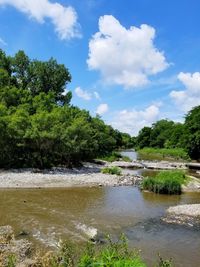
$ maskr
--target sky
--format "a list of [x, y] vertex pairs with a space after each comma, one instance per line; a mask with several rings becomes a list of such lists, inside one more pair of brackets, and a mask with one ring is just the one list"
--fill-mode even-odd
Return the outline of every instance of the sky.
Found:
[[104, 121], [120, 131], [128, 133], [135, 136], [143, 126], [148, 126], [160, 119], [167, 119], [182, 122], [188, 111], [195, 106], [200, 105], [200, 18], [199, 14], [200, 0], [170, 0], [166, 1], [154, 0], [30, 0], [0, 0], [0, 47], [9, 55], [13, 55], [19, 50], [23, 50], [32, 59], [47, 60], [52, 57], [67, 67], [72, 75], [72, 82], [66, 86], [66, 91], [71, 90], [73, 94], [72, 104], [80, 107], [89, 110], [92, 116], [99, 114]]

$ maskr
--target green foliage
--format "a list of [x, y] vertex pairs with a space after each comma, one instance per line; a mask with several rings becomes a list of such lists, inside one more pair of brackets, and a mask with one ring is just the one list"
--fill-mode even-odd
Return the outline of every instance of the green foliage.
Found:
[[161, 159], [165, 158], [169, 158], [180, 159], [189, 160], [190, 158], [185, 150], [181, 148], [148, 148], [144, 148], [137, 151], [138, 152], [140, 157], [143, 158], [156, 157]]
[[9, 255], [7, 260], [6, 267], [16, 267], [16, 259], [15, 255]]
[[187, 114], [185, 121], [186, 136], [185, 139], [185, 145], [191, 158], [193, 159], [200, 160], [200, 106], [198, 106], [194, 108]]
[[[142, 260], [140, 255], [138, 251], [134, 250], [129, 250], [126, 239], [123, 234], [118, 242], [113, 242], [108, 236], [106, 245], [98, 247], [91, 243], [89, 243], [80, 250], [75, 246], [67, 242], [63, 242], [58, 252], [47, 253], [43, 256], [39, 256], [35, 258], [34, 266], [37, 267], [147, 267], [147, 264]], [[172, 260], [163, 260], [160, 255], [158, 265], [154, 265], [157, 267], [172, 267]], [[6, 267], [14, 267], [18, 266], [15, 256], [10, 255], [8, 258]]]
[[136, 145], [135, 145], [138, 149], [142, 149], [147, 147], [164, 149], [165, 148], [169, 149], [180, 148], [185, 148], [185, 138], [186, 134], [185, 125], [180, 123], [176, 123], [172, 121], [166, 120], [160, 120], [153, 124], [152, 127], [145, 127], [141, 129], [136, 139]]
[[101, 172], [105, 174], [117, 175], [121, 175], [121, 169], [118, 167], [106, 167], [102, 169]]
[[154, 177], [148, 177], [143, 180], [142, 185], [142, 189], [151, 191], [155, 193], [164, 194], [181, 194], [181, 185], [186, 183], [188, 178], [186, 176], [184, 172], [180, 171], [161, 171]]
[[15, 167], [33, 167], [42, 168], [54, 166], [65, 166], [69, 167], [79, 164], [83, 161], [110, 154], [115, 149], [128, 144], [131, 139], [129, 135], [123, 134], [103, 122], [98, 116], [94, 118], [90, 116], [89, 112], [70, 105], [72, 93], [65, 91], [67, 85], [71, 80], [71, 75], [64, 65], [58, 63], [53, 59], [46, 61], [31, 60], [23, 51], [19, 51], [14, 57], [9, 57], [0, 49], [0, 167], [6, 168]]
[[[102, 266], [109, 267], [146, 267], [147, 265], [142, 261], [140, 256], [137, 252], [128, 250], [126, 239], [122, 238], [119, 242], [115, 243], [109, 239], [108, 244], [102, 248], [96, 249], [93, 244], [88, 244], [85, 250], [81, 255], [77, 257], [77, 251], [71, 249], [68, 245], [64, 244], [57, 256], [52, 257], [49, 261], [49, 267], [104, 267]], [[39, 265], [42, 267], [45, 265]]]

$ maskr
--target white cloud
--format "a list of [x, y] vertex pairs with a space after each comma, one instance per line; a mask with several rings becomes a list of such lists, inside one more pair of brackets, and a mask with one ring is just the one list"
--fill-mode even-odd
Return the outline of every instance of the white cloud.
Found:
[[75, 90], [76, 95], [80, 98], [84, 99], [85, 100], [91, 100], [92, 96], [91, 94], [84, 90], [79, 87], [78, 86]]
[[155, 29], [143, 23], [139, 28], [132, 26], [128, 29], [122, 26], [119, 21], [110, 15], [106, 15], [99, 18], [99, 32], [93, 35], [93, 36], [89, 43], [89, 56], [87, 63], [90, 70], [99, 70], [105, 82], [112, 84], [122, 85], [125, 87], [135, 87], [142, 86], [148, 83], [148, 76], [156, 74], [164, 70], [169, 66], [162, 52], [158, 51], [153, 42], [155, 37]]
[[134, 110], [136, 109], [128, 110], [124, 110], [117, 112], [111, 124], [113, 127], [123, 132], [126, 132], [132, 135], [137, 135], [140, 129], [141, 129], [145, 126], [151, 126], [151, 124], [157, 120], [158, 120], [159, 114], [159, 107], [155, 105], [150, 105], [150, 106], [143, 110]]
[[200, 105], [200, 73], [198, 72], [192, 73], [194, 74], [189, 73], [185, 73], [181, 72], [178, 76], [179, 81], [184, 85], [185, 89], [186, 90], [178, 90], [180, 91], [175, 90], [170, 93], [170, 96], [177, 106], [177, 108], [185, 112], [189, 111], [192, 107], [199, 105]]
[[98, 100], [101, 100], [101, 98], [98, 92], [95, 91], [94, 93], [94, 97]]
[[44, 23], [46, 18], [50, 19], [53, 24], [58, 35], [61, 40], [69, 39], [80, 36], [79, 29], [78, 31], [79, 26], [77, 22], [77, 14], [75, 10], [70, 6], [64, 6], [58, 3], [57, 2], [53, 3], [48, 0], [0, 0], [0, 5], [10, 5], [14, 7], [20, 11], [26, 14], [30, 17], [36, 19], [40, 23]]
[[109, 108], [107, 104], [100, 104], [97, 108], [96, 113], [100, 115], [102, 115], [106, 113], [107, 111], [108, 113]]
[[1, 37], [0, 40], [0, 45], [7, 46], [7, 44]]

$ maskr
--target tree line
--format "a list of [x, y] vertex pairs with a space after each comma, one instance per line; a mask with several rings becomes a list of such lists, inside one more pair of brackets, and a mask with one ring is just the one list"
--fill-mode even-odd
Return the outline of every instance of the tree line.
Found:
[[13, 57], [9, 56], [2, 50], [0, 50], [0, 168], [23, 167], [35, 167], [42, 168], [54, 166], [65, 166], [69, 167], [79, 163], [84, 160], [90, 160], [96, 157], [106, 155], [118, 148], [132, 146], [132, 140], [130, 135], [120, 132], [105, 124], [99, 116], [93, 117], [88, 112], [70, 104], [72, 94], [70, 91], [66, 93], [66, 86], [71, 80], [71, 75], [68, 69], [62, 64], [58, 64], [56, 60], [52, 58], [47, 61], [32, 60], [22, 51], [17, 52]]
[[178, 123], [168, 120], [164, 119], [156, 122], [150, 127], [145, 127], [141, 129], [138, 135], [135, 139], [135, 147], [141, 149], [146, 147], [159, 148], [183, 148], [187, 152], [191, 159], [200, 160], [200, 106], [196, 106], [186, 114], [184, 123]]

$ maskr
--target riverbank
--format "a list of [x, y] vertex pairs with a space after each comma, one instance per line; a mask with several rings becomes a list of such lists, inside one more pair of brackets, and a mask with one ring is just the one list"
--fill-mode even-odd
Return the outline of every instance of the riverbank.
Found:
[[141, 168], [142, 169], [147, 169], [154, 170], [152, 169], [159, 170], [177, 170], [175, 169], [185, 170], [187, 169], [186, 164], [185, 162], [178, 162], [160, 161], [155, 161], [139, 160], [135, 160], [131, 162], [119, 161], [115, 161], [111, 163], [106, 163], [106, 165], [111, 166], [115, 166], [123, 168], [137, 169]]
[[[95, 163], [84, 163], [82, 167], [69, 169], [70, 168], [61, 168], [57, 167], [50, 169], [43, 170], [31, 168], [32, 169], [20, 169], [0, 170], [0, 188], [54, 188], [77, 187], [107, 186], [140, 186], [142, 181], [145, 178], [141, 175], [131, 173], [131, 169], [167, 170], [177, 170], [175, 169], [185, 170], [185, 164], [178, 162], [169, 162], [163, 161], [159, 162], [141, 161], [134, 161], [130, 162], [118, 161], [110, 163], [102, 161]], [[191, 176], [188, 184], [183, 186], [182, 191], [185, 192], [200, 192], [200, 179]], [[101, 172], [102, 168], [107, 167], [112, 167], [115, 166], [122, 168], [122, 175], [117, 175], [105, 174]]]
[[162, 218], [163, 221], [171, 224], [175, 224], [184, 225], [192, 227], [194, 226], [198, 227], [199, 230], [200, 226], [200, 204], [187, 204], [185, 205], [181, 205], [170, 207], [167, 210], [167, 212], [166, 217]]
[[26, 169], [0, 170], [0, 188], [55, 188], [83, 186], [110, 186], [133, 185], [137, 185], [141, 183], [142, 177], [138, 175], [132, 175], [128, 174], [116, 175], [105, 174], [101, 173], [101, 169], [103, 166], [91, 163], [86, 163], [80, 168], [75, 168], [71, 169], [63, 168], [53, 168], [50, 170]]

